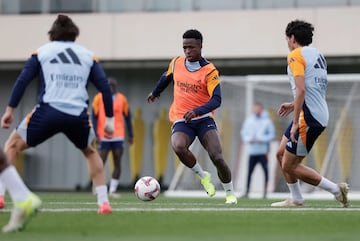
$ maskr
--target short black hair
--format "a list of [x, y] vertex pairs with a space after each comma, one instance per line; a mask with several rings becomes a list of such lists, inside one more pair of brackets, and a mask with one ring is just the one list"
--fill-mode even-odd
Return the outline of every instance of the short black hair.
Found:
[[203, 41], [203, 37], [199, 30], [194, 29], [190, 29], [186, 31], [183, 35], [183, 39], [194, 38], [192, 39], [200, 40], [201, 44]]
[[288, 24], [285, 32], [286, 36], [290, 38], [293, 34], [298, 43], [302, 46], [307, 46], [311, 44], [312, 42], [313, 33], [314, 29], [313, 25], [307, 22], [300, 20], [295, 20], [288, 23]]
[[71, 18], [65, 15], [59, 14], [53, 24], [51, 28], [48, 32], [50, 40], [53, 41], [75, 41], [79, 34], [79, 29], [72, 20]]
[[110, 85], [112, 85], [116, 86], [117, 84], [117, 79], [113, 77], [108, 77], [108, 81]]

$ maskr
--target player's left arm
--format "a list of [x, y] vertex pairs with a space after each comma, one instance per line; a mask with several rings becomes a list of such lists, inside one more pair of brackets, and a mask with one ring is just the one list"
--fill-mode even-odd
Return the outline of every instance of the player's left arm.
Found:
[[124, 118], [127, 129], [127, 134], [129, 139], [129, 143], [132, 144], [133, 140], [133, 133], [132, 118], [131, 111], [127, 100], [124, 96], [124, 102], [123, 111], [124, 109], [123, 114]]
[[295, 135], [299, 127], [299, 123], [300, 113], [302, 110], [305, 98], [305, 71], [306, 63], [300, 51], [295, 51], [289, 56], [291, 60], [288, 60], [288, 63], [294, 78], [296, 88], [296, 92], [293, 104], [293, 125], [290, 132], [290, 136], [291, 140], [295, 142]]
[[105, 126], [104, 129], [105, 133], [105, 137], [109, 139], [113, 137], [112, 136], [114, 132], [114, 124], [113, 107], [112, 92], [104, 71], [97, 58], [94, 55], [93, 65], [91, 68], [89, 78], [90, 80], [95, 86], [102, 94], [103, 101], [105, 110], [106, 120]]
[[95, 86], [102, 94], [102, 96], [104, 104], [106, 116], [110, 118], [113, 117], [113, 106], [112, 95], [109, 83], [108, 82], [106, 75], [102, 67], [99, 62], [95, 57], [94, 59], [93, 66], [92, 66], [89, 77], [91, 82], [95, 85]]
[[92, 105], [92, 114], [91, 114], [93, 126], [94, 131], [96, 136], [98, 137], [97, 129], [98, 121], [99, 108], [99, 104], [100, 100], [99, 101], [100, 95], [100, 93], [96, 94], [93, 100]]
[[208, 113], [220, 107], [222, 99], [220, 83], [219, 74], [217, 70], [213, 70], [207, 77], [207, 86], [208, 92], [211, 97], [209, 101], [203, 105], [193, 110], [195, 112], [196, 116], [200, 116], [204, 114]]

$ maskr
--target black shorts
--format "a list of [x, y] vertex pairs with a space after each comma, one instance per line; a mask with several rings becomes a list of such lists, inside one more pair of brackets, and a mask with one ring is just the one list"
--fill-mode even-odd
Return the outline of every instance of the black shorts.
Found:
[[124, 145], [124, 141], [120, 140], [121, 141], [101, 141], [99, 145], [99, 150], [113, 150], [120, 149], [122, 150]]
[[79, 149], [83, 149], [90, 145], [95, 136], [94, 131], [91, 126], [89, 115], [85, 109], [79, 116], [70, 115], [62, 112], [54, 108], [47, 104], [40, 104], [35, 107], [32, 112], [27, 115], [17, 127], [17, 132], [29, 146], [33, 147], [43, 142], [58, 133], [62, 133], [66, 135], [69, 140]]
[[288, 139], [287, 145], [286, 146], [286, 150], [296, 155], [297, 156], [307, 156], [310, 151], [312, 148], [315, 142], [322, 132], [324, 131], [325, 127], [318, 125], [308, 126], [305, 124], [301, 126], [295, 135], [297, 142], [292, 142], [290, 138], [290, 131], [292, 127], [292, 122], [288, 127], [284, 134]]
[[205, 133], [210, 130], [213, 129], [217, 129], [216, 123], [215, 122], [213, 118], [209, 117], [199, 119], [190, 121], [191, 122], [186, 123], [183, 121], [177, 122], [173, 125], [172, 130], [172, 134], [176, 132], [181, 132], [186, 133], [190, 138], [192, 142], [194, 140], [196, 136], [201, 140]]

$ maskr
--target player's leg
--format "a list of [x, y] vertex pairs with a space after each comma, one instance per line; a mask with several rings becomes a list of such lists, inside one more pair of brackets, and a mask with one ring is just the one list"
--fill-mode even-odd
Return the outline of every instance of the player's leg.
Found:
[[178, 131], [177, 131], [173, 133], [171, 137], [171, 141], [172, 147], [175, 153], [179, 158], [182, 163], [189, 168], [193, 168], [197, 162], [195, 157], [193, 153], [189, 150], [189, 146], [193, 143], [193, 138], [190, 138], [188, 134], [184, 132]]
[[[5, 144], [4, 150], [8, 159], [9, 163], [14, 164], [18, 154], [29, 147], [33, 147], [43, 142], [55, 134], [59, 132], [59, 128], [60, 124], [63, 124], [62, 113], [58, 111], [46, 104], [37, 105], [33, 111], [24, 118], [18, 126], [16, 130], [12, 132]], [[2, 230], [6, 232], [11, 232], [23, 228], [30, 218], [41, 205], [41, 200], [26, 187], [23, 183], [17, 172], [11, 170], [16, 168], [9, 166], [2, 174], [8, 173], [4, 179], [6, 179], [7, 184], [4, 183], [10, 195], [14, 201], [14, 207], [9, 224]]]
[[284, 171], [283, 166], [284, 161], [285, 163], [285, 157], [284, 157], [288, 140], [288, 138], [284, 135], [281, 140], [276, 154], [277, 159], [285, 180], [290, 192], [290, 198], [284, 201], [272, 203], [271, 206], [299, 206], [303, 205], [304, 200], [301, 193], [300, 184], [297, 178]]
[[99, 147], [99, 154], [103, 162], [104, 166], [105, 166], [107, 160], [108, 154], [110, 151], [110, 143], [108, 142], [101, 141]]
[[186, 167], [190, 168], [193, 172], [199, 176], [202, 181], [202, 183], [209, 196], [215, 196], [215, 187], [211, 182], [211, 178], [210, 174], [202, 169], [201, 165], [197, 162], [196, 158], [193, 153], [189, 150], [189, 146], [192, 144], [193, 140], [187, 133], [181, 131], [177, 131], [172, 134], [171, 139], [172, 148], [179, 159]]
[[172, 129], [173, 135], [172, 133], [171, 140], [172, 148], [182, 163], [189, 168], [196, 174], [200, 177], [202, 185], [209, 196], [211, 197], [215, 195], [215, 187], [211, 181], [211, 175], [207, 172], [202, 169], [201, 165], [197, 162], [196, 158], [193, 153], [189, 150], [189, 146], [191, 145], [195, 138], [195, 134], [193, 130], [189, 126], [192, 124], [188, 123], [186, 124], [181, 122], [175, 124]]
[[[348, 207], [349, 203], [347, 197], [349, 186], [345, 183], [341, 183], [337, 184], [320, 175], [317, 171], [309, 167], [297, 162], [290, 163], [285, 161], [283, 168], [286, 172], [292, 174], [290, 175], [296, 176], [302, 181], [325, 190], [333, 194], [337, 200], [341, 203], [342, 207]], [[293, 160], [297, 159], [301, 162], [302, 159], [298, 157], [294, 157], [294, 154], [286, 151], [284, 156], [293, 156], [290, 158], [286, 158], [289, 160]]]
[[[297, 142], [291, 142], [290, 146], [286, 145], [284, 154], [282, 162], [282, 168], [283, 172], [288, 174], [288, 176], [297, 178], [309, 184], [316, 186], [325, 190], [333, 194], [337, 200], [341, 203], [342, 207], [348, 207], [349, 205], [347, 195], [349, 188], [347, 183], [342, 183], [336, 184], [322, 176], [317, 172], [313, 169], [302, 164], [301, 163], [304, 157], [311, 149], [316, 140], [325, 128], [319, 125], [307, 126], [305, 123], [304, 125], [300, 125], [299, 132], [297, 135]], [[285, 134], [289, 137], [289, 127]], [[306, 143], [303, 143], [302, 140], [306, 140]], [[295, 189], [299, 189], [298, 184]], [[301, 136], [306, 138], [298, 138]]]
[[[222, 154], [222, 149], [218, 133], [216, 129], [208, 129], [204, 134], [199, 136], [200, 141], [208, 153], [210, 158], [215, 166], [217, 170], [218, 176], [226, 193], [226, 203], [231, 204], [236, 204], [237, 200], [234, 193], [232, 180], [231, 171], [229, 167], [225, 161]], [[210, 127], [206, 123], [206, 128]], [[213, 121], [212, 119], [209, 121]]]
[[288, 139], [286, 136], [282, 136], [282, 138], [279, 145], [276, 155], [277, 159], [279, 163], [279, 165], [287, 183], [295, 183], [298, 181], [297, 177], [294, 177], [289, 174], [286, 172], [284, 172], [283, 168], [282, 168], [284, 160], [284, 156]]
[[[100, 143], [98, 147], [98, 151], [101, 158], [103, 162], [104, 168], [108, 158], [108, 155], [110, 151], [111, 147], [111, 143], [106, 141], [100, 141]], [[95, 187], [96, 187], [92, 182], [92, 192], [95, 194], [96, 194]], [[92, 181], [92, 179], [91, 178], [91, 183]], [[106, 181], [106, 176], [105, 179]]]
[[[26, 149], [30, 146], [35, 146], [41, 143], [55, 133], [48, 131], [48, 126], [52, 124], [48, 122], [48, 115], [44, 114], [48, 110], [42, 105], [37, 107], [21, 121], [16, 130], [13, 130], [9, 137], [5, 143], [4, 150], [8, 163], [15, 165], [16, 160], [19, 153]], [[0, 185], [0, 194], [5, 194], [6, 185]], [[5, 201], [3, 199], [3, 206], [5, 205]]]
[[[22, 140], [18, 133], [17, 133], [15, 129], [10, 135], [7, 141], [6, 140], [4, 151], [6, 154], [8, 162], [14, 165], [15, 165], [16, 159], [17, 154], [28, 147], [26, 143]], [[4, 200], [6, 190], [4, 185], [0, 182], [0, 208], [4, 208], [5, 204], [5, 198]]]
[[91, 146], [88, 146], [84, 148], [83, 147], [82, 151], [84, 155], [88, 162], [88, 166], [89, 174], [93, 181], [93, 183], [95, 187], [100, 186], [104, 186], [105, 184], [105, 177], [103, 165], [102, 161], [97, 151]]
[[88, 165], [89, 176], [91, 177], [95, 190], [97, 197], [97, 202], [99, 207], [98, 212], [100, 214], [107, 214], [112, 212], [107, 193], [107, 187], [105, 181], [105, 175], [103, 163], [101, 158], [96, 149], [91, 145], [90, 145], [82, 149], [82, 151], [87, 161]]
[[120, 178], [121, 172], [121, 161], [123, 153], [123, 141], [120, 141], [116, 142], [111, 144], [113, 144], [112, 147], [113, 161], [114, 169], [113, 171], [111, 181], [110, 179], [109, 195], [116, 198], [117, 198], [121, 196], [117, 193], [116, 193]]
[[321, 179], [321, 176], [314, 170], [302, 164], [301, 162], [304, 158], [305, 157], [296, 156], [295, 154], [288, 152], [290, 151], [285, 151], [284, 156], [282, 168], [284, 172], [293, 177], [296, 177], [301, 180], [309, 184], [316, 186], [320, 183]]
[[3, 227], [3, 232], [15, 232], [23, 229], [33, 215], [40, 207], [42, 202], [39, 197], [32, 193], [30, 191], [23, 182], [15, 168], [11, 163], [15, 163], [16, 155], [20, 152], [29, 147], [33, 147], [41, 143], [58, 132], [57, 126], [61, 119], [58, 111], [45, 104], [41, 104], [34, 109], [32, 113], [22, 120], [15, 131], [12, 132], [5, 144], [4, 150], [8, 159], [8, 164], [3, 165], [5, 161], [1, 160], [0, 171], [0, 179], [8, 191], [11, 198], [14, 202], [14, 208], [13, 208], [9, 223]]
[[[22, 139], [16, 131], [15, 129], [10, 135], [7, 141], [6, 140], [4, 151], [6, 154], [8, 162], [12, 164], [13, 165], [15, 165], [16, 159], [17, 154], [22, 151], [28, 147], [27, 145]], [[5, 192], [6, 190], [4, 185], [0, 182], [0, 208], [4, 208], [5, 204]]]
[[117, 148], [112, 150], [113, 155], [114, 169], [112, 174], [112, 178], [118, 180], [119, 180], [121, 173], [121, 161], [123, 153], [123, 148]]
[[22, 230], [36, 211], [40, 208], [41, 204], [41, 200], [26, 187], [18, 173], [13, 165], [9, 164], [6, 159], [4, 152], [0, 148], [0, 180], [8, 191], [10, 196], [14, 203], [14, 205], [9, 222], [1, 229], [5, 233], [14, 232]]
[[[349, 203], [347, 197], [349, 186], [345, 183], [341, 183], [337, 184], [320, 175], [317, 171], [300, 163], [303, 158], [297, 157], [293, 154], [287, 151], [285, 153], [285, 159], [290, 161], [285, 161], [283, 167], [284, 171], [291, 175], [296, 176], [301, 180], [311, 185], [318, 187], [327, 191], [333, 194], [337, 200], [341, 203], [342, 207], [348, 207]], [[288, 159], [287, 156], [291, 156]]]
[[[294, 172], [301, 180], [307, 183], [315, 186], [325, 190], [333, 194], [336, 200], [339, 201], [342, 207], [349, 207], [349, 202], [347, 196], [349, 188], [348, 183], [341, 183], [337, 184], [320, 175], [317, 171], [302, 164], [298, 165]], [[308, 126], [306, 129], [306, 147], [308, 152], [310, 151], [313, 145], [325, 128], [318, 125]], [[301, 132], [301, 127], [300, 130]]]
[[267, 190], [269, 177], [268, 170], [268, 160], [267, 155], [260, 155], [259, 157], [259, 161], [262, 167], [264, 174], [264, 181], [263, 194], [263, 198], [266, 198], [267, 196]]
[[[15, 168], [7, 159], [7, 157], [4, 152], [0, 149], [0, 180], [8, 191], [9, 194], [14, 204], [9, 222], [1, 230], [6, 233], [19, 231], [23, 229], [31, 218], [41, 206], [41, 201], [39, 197], [32, 193], [26, 186], [19, 175]], [[16, 131], [13, 131], [6, 143], [6, 150], [13, 163], [15, 164], [16, 154], [23, 150], [29, 147]], [[22, 128], [20, 124], [19, 128]]]
[[[98, 141], [94, 141], [93, 144], [95, 148], [98, 148], [99, 154], [101, 158], [103, 161], [104, 167], [106, 163], [109, 150], [106, 143], [108, 142], [104, 142], [100, 141], [98, 144]], [[87, 185], [86, 183], [85, 190], [92, 190], [92, 193], [95, 194], [96, 194], [95, 187], [92, 182], [91, 176]]]
[[251, 180], [252, 174], [257, 162], [256, 157], [256, 156], [251, 155], [249, 158], [248, 171], [246, 187], [246, 191], [244, 197], [248, 197], [249, 192], [251, 183]]
[[17, 156], [18, 154], [29, 147], [15, 129], [10, 135], [6, 142], [5, 141], [4, 152], [5, 152], [8, 159], [8, 162], [14, 165], [15, 165]]
[[98, 214], [108, 214], [112, 212], [112, 209], [109, 202], [106, 183], [105, 178], [105, 174], [103, 162], [94, 144], [95, 140], [95, 135], [94, 131], [90, 125], [89, 117], [86, 111], [84, 111], [78, 116], [65, 115], [67, 120], [67, 121], [63, 123], [71, 123], [66, 126], [63, 126], [62, 131], [75, 146], [82, 151], [87, 161], [88, 167], [89, 175], [93, 182], [93, 186], [95, 187], [95, 191], [97, 196], [98, 210]]

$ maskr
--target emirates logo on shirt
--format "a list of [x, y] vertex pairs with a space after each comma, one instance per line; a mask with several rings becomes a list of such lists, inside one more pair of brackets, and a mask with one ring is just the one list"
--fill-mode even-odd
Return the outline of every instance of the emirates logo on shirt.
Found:
[[192, 93], [196, 93], [200, 90], [202, 89], [201, 85], [192, 84], [190, 83], [177, 81], [176, 84], [176, 86], [180, 88], [183, 92]]

